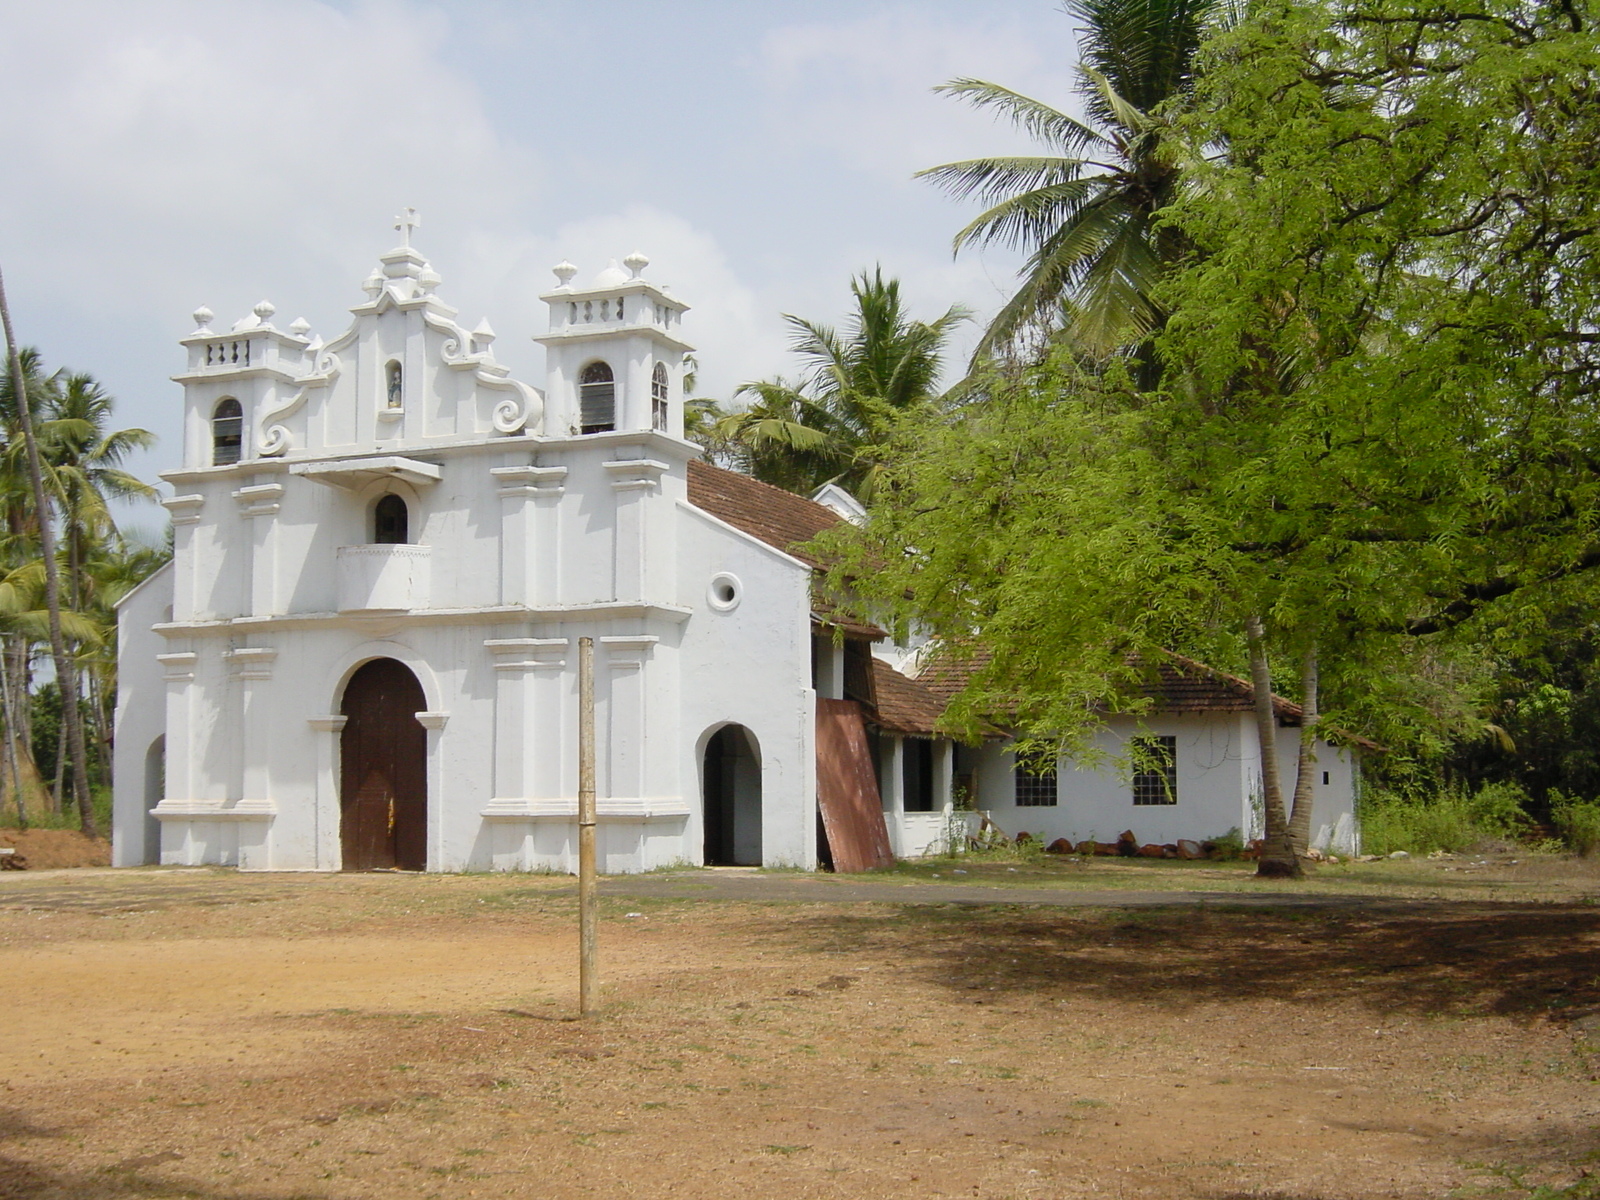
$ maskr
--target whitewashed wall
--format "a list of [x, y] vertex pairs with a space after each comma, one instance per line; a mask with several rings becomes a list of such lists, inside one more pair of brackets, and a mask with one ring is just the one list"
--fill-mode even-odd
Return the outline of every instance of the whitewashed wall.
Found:
[[[113, 833], [119, 865], [147, 859], [145, 754], [165, 734], [168, 777], [159, 808], [162, 862], [312, 870], [339, 869], [339, 708], [344, 685], [363, 661], [390, 656], [410, 666], [426, 693], [429, 869], [570, 869], [575, 865], [577, 638], [595, 637], [601, 870], [619, 872], [702, 859], [701, 766], [706, 739], [723, 723], [744, 724], [758, 745], [763, 795], [762, 860], [810, 867], [816, 856], [807, 567], [687, 505], [686, 466], [698, 449], [682, 439], [678, 365], [685, 344], [647, 324], [665, 309], [631, 308], [627, 327], [572, 330], [551, 358], [613, 357], [619, 378], [618, 431], [574, 438], [562, 423], [544, 433], [541, 397], [495, 366], [486, 325], [468, 334], [435, 295], [421, 255], [398, 250], [386, 255], [349, 332], [327, 345], [264, 325], [263, 306], [228, 334], [202, 326], [187, 340], [185, 468], [165, 475], [174, 488], [175, 563], [124, 602]], [[209, 418], [221, 396], [240, 398], [246, 413], [242, 462], [212, 467]], [[390, 490], [408, 502], [409, 546], [372, 546], [372, 504]], [[651, 430], [644, 347], [672, 362], [671, 429]], [[388, 412], [383, 370], [391, 358], [404, 365], [404, 406]], [[251, 343], [249, 371], [210, 365], [222, 343]], [[362, 594], [385, 601], [351, 605], [353, 564], [373, 573]], [[738, 580], [739, 602], [723, 605], [710, 588], [719, 575]], [[653, 290], [632, 277], [617, 286], [635, 301]], [[556, 289], [551, 304], [568, 307], [570, 290]]]
[[[1059, 765], [1056, 807], [1016, 807], [1013, 777], [1014, 757], [1007, 742], [997, 742], [969, 752], [976, 777], [976, 807], [989, 812], [997, 825], [1012, 837], [1023, 831], [1045, 839], [1113, 841], [1123, 830], [1131, 830], [1140, 843], [1168, 843], [1184, 838], [1200, 841], [1237, 829], [1246, 837], [1258, 835], [1251, 798], [1260, 791], [1259, 746], [1251, 713], [1151, 715], [1141, 723], [1116, 717], [1092, 741], [1098, 756], [1079, 765], [1066, 760]], [[1313, 812], [1313, 844], [1350, 853], [1354, 829], [1356, 774], [1349, 754], [1319, 742], [1317, 788]], [[1134, 806], [1126, 765], [1129, 738], [1143, 735], [1171, 736], [1176, 739], [1178, 804]], [[1281, 729], [1280, 754], [1294, 755], [1298, 741], [1298, 730]], [[1288, 787], [1293, 786], [1292, 757], [1284, 759]], [[1323, 769], [1328, 772], [1329, 783], [1321, 783]]]

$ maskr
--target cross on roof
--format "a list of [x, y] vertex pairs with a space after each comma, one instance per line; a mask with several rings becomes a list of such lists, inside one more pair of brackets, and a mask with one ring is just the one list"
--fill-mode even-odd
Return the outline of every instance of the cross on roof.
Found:
[[394, 228], [401, 233], [403, 246], [409, 248], [411, 232], [421, 225], [421, 221], [416, 209], [412, 207], [407, 207], [395, 218], [396, 222]]

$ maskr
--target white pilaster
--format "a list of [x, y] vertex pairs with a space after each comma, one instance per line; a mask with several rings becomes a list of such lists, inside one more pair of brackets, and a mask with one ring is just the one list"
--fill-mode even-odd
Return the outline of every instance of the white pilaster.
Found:
[[644, 745], [647, 734], [643, 666], [658, 638], [650, 635], [600, 637], [599, 642], [604, 649], [607, 674], [605, 727], [607, 734], [606, 775], [599, 794], [608, 798], [642, 798], [644, 790]]

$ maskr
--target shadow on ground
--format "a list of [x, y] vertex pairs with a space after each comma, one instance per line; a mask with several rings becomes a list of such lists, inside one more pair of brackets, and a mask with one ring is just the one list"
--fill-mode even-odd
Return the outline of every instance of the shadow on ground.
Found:
[[149, 1167], [182, 1160], [180, 1155], [156, 1153], [129, 1162], [86, 1173], [52, 1171], [0, 1156], [0, 1200], [30, 1200], [46, 1198], [65, 1200], [136, 1200], [184, 1196], [188, 1200], [322, 1200], [323, 1193], [296, 1192], [287, 1196], [281, 1191], [242, 1190], [232, 1185], [209, 1187], [180, 1178], [162, 1179], [145, 1173]]
[[1377, 1009], [1433, 1014], [1576, 1018], [1600, 1012], [1600, 911], [1592, 908], [1473, 906], [1455, 903], [1430, 911], [1413, 904], [1405, 914], [1380, 916], [1336, 911], [1263, 912], [1218, 910], [1064, 913], [1059, 910], [921, 906], [793, 918], [771, 926], [774, 939], [799, 938], [809, 949], [865, 953], [917, 966], [928, 982], [972, 995], [980, 1003], [1012, 993], [1147, 1001], [1170, 1008], [1209, 1002], [1255, 998], [1327, 1003], [1356, 999]]

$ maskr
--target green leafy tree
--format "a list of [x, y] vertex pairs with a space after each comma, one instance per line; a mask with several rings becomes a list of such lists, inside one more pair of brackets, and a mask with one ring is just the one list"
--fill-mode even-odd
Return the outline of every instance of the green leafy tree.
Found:
[[[907, 454], [847, 569], [875, 599], [952, 637], [979, 637], [995, 652], [956, 712], [974, 721], [1003, 702], [1030, 727], [1077, 737], [1106, 711], [1129, 710], [1129, 684], [1168, 648], [1251, 672], [1263, 701], [1277, 660], [1280, 690], [1322, 703], [1323, 721], [1368, 731], [1397, 747], [1440, 739], [1471, 697], [1429, 695], [1445, 664], [1499, 630], [1540, 621], [1558, 596], [1597, 594], [1600, 424], [1600, 254], [1600, 47], [1583, 6], [1539, 9], [1499, 2], [1465, 15], [1389, 0], [1359, 5], [1333, 2], [1260, 5], [1203, 52], [1194, 104], [1164, 114], [1177, 140], [1227, 153], [1189, 156], [1192, 183], [1160, 214], [1192, 250], [1158, 281], [1152, 298], [1168, 316], [1156, 340], [1164, 387], [1147, 391], [1116, 370], [1085, 373], [1067, 354], [988, 384], [990, 403], [905, 435]], [[1267, 831], [1276, 859], [1303, 839], [1301, 809], [1268, 794]], [[1295, 791], [1307, 793], [1307, 728]]]
[[1021, 287], [994, 317], [976, 351], [979, 358], [1004, 350], [1029, 331], [1066, 332], [1080, 349], [1102, 355], [1139, 341], [1159, 326], [1162, 310], [1151, 294], [1162, 270], [1186, 249], [1180, 230], [1157, 222], [1157, 213], [1175, 199], [1182, 174], [1182, 158], [1174, 150], [1161, 108], [1192, 87], [1195, 55], [1223, 0], [1068, 0], [1065, 11], [1083, 22], [1079, 71], [1085, 121], [996, 83], [970, 78], [956, 79], [939, 90], [1003, 115], [1042, 145], [1039, 155], [980, 158], [941, 165], [919, 172], [958, 198], [976, 197], [989, 206], [955, 236], [955, 249], [1000, 244], [1028, 252]]
[[967, 318], [964, 310], [954, 306], [932, 322], [915, 321], [907, 312], [898, 279], [885, 279], [880, 268], [851, 280], [855, 309], [842, 330], [794, 316], [785, 316], [794, 331], [791, 347], [804, 363], [799, 382], [777, 379], [742, 384], [735, 394], [751, 398], [746, 408], [723, 416], [713, 430], [738, 468], [771, 484], [804, 494], [827, 482], [837, 482], [865, 500], [874, 495], [883, 464], [882, 446], [899, 415], [925, 404], [937, 395], [943, 350], [954, 327]]

